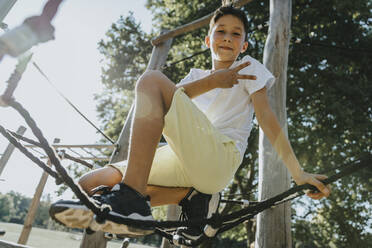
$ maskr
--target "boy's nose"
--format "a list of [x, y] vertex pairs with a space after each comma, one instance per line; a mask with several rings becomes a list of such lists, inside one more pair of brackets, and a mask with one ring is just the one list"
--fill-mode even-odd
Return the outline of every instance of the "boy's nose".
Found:
[[227, 34], [225, 34], [224, 38], [224, 42], [225, 41], [231, 42], [231, 35]]

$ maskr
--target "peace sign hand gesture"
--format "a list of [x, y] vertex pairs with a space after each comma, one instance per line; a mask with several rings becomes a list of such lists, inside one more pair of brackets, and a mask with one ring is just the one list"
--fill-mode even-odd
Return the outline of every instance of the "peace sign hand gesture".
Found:
[[243, 63], [239, 65], [234, 68], [226, 69], [221, 69], [214, 71], [211, 75], [211, 79], [214, 84], [215, 88], [232, 88], [234, 85], [239, 83], [237, 79], [245, 79], [256, 80], [256, 76], [252, 75], [246, 75], [238, 74], [239, 71], [246, 67], [252, 64], [248, 61]]

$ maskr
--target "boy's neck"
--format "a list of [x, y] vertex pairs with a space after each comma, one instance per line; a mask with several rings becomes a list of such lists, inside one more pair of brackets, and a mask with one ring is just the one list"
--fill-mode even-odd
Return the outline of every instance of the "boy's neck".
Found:
[[223, 61], [213, 60], [212, 63], [212, 70], [216, 70], [225, 69], [229, 68], [235, 61], [236, 60], [230, 61]]

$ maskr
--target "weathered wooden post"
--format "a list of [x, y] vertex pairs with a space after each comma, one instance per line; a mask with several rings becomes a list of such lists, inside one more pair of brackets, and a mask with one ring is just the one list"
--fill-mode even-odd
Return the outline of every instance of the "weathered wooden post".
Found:
[[[127, 159], [128, 153], [130, 130], [133, 114], [134, 105], [132, 106], [119, 137], [118, 142], [119, 147], [114, 151], [109, 162], [113, 163]], [[161, 70], [162, 66], [165, 64], [171, 45], [173, 39], [172, 38], [154, 47], [152, 53], [147, 69], [154, 69]], [[92, 234], [88, 234], [84, 231], [84, 236], [80, 248], [105, 248], [107, 244], [107, 241], [104, 236], [104, 233], [99, 231]]]
[[[9, 159], [15, 148], [13, 144], [9, 143], [9, 144], [3, 154], [1, 155], [0, 160], [0, 175], [1, 175]], [[24, 126], [20, 126], [17, 131], [16, 133], [20, 135], [23, 135], [25, 133], [26, 129]]]
[[[286, 136], [288, 136], [287, 126], [286, 103], [286, 89], [288, 54], [288, 49], [290, 37], [291, 0], [270, 0], [270, 16], [268, 36], [266, 41], [264, 53], [264, 64], [275, 76], [276, 82], [269, 93], [269, 98], [270, 104], [277, 117]], [[290, 177], [288, 171], [279, 158], [263, 132], [260, 129], [259, 148], [259, 200], [263, 200], [271, 197], [288, 189], [290, 185]], [[290, 203], [286, 203], [275, 208], [267, 210], [258, 215], [255, 248], [291, 247], [291, 239], [290, 216], [291, 214]]]
[[[32, 229], [32, 225], [34, 221], [41, 197], [47, 181], [49, 174], [45, 171], [43, 171], [42, 175], [35, 191], [35, 193], [30, 205], [28, 211], [24, 224], [22, 231], [18, 240], [18, 244], [20, 244], [25, 245], [27, 242]], [[54, 139], [53, 145], [54, 144], [59, 143], [61, 139]], [[51, 166], [51, 164], [48, 160], [48, 165]]]

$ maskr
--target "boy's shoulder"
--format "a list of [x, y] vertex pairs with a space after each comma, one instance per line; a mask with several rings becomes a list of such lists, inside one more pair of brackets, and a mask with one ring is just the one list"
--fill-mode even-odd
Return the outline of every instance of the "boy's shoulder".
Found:
[[251, 65], [247, 67], [262, 66], [264, 65], [256, 59], [252, 57], [249, 55], [245, 55], [244, 57], [239, 60], [235, 61], [233, 64], [234, 67], [239, 65], [245, 62], [251, 62]]
[[247, 74], [252, 73], [252, 72], [260, 74], [261, 73], [267, 74], [267, 73], [271, 74], [265, 66], [260, 62], [256, 59], [248, 55], [246, 55], [240, 60], [235, 62], [232, 67], [235, 67], [243, 63], [248, 61], [252, 63], [251, 64], [240, 71], [240, 73]]

